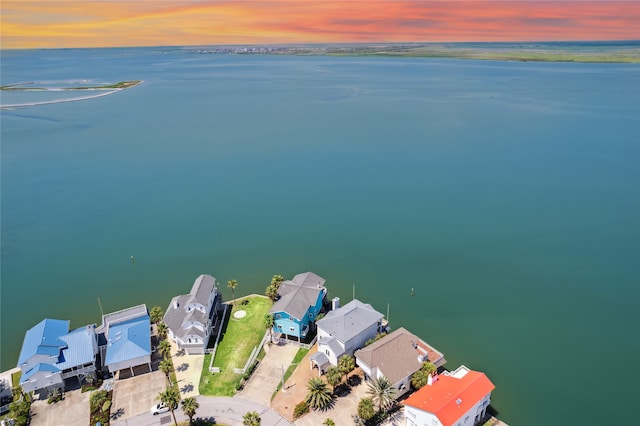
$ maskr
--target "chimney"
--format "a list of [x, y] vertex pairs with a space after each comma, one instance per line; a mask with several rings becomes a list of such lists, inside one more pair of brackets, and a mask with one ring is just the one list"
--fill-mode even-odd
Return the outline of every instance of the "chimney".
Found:
[[428, 375], [427, 385], [430, 386], [433, 384], [433, 378], [431, 374]]
[[174, 309], [178, 309], [179, 305], [177, 299], [178, 298], [176, 298], [172, 300]]
[[340, 306], [340, 298], [338, 297], [334, 297], [332, 300], [332, 310], [335, 310], [339, 308]]

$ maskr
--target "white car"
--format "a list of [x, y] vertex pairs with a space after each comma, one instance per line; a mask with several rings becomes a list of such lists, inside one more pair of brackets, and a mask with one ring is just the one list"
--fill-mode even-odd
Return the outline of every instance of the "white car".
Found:
[[[169, 406], [165, 405], [164, 403], [160, 402], [152, 407], [150, 412], [154, 415], [156, 415], [170, 411], [170, 410]], [[177, 409], [177, 405], [174, 405], [174, 410]]]

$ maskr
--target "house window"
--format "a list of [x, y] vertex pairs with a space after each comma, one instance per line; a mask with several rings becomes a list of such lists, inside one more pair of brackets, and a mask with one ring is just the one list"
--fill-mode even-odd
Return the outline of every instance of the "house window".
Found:
[[330, 353], [328, 349], [325, 349], [325, 353], [328, 357], [330, 354]]
[[188, 340], [188, 343], [191, 343], [192, 342], [190, 337]]

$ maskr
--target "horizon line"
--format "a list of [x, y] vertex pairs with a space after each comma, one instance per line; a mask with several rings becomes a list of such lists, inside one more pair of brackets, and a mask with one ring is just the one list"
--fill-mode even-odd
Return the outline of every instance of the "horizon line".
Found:
[[591, 40], [577, 39], [564, 39], [562, 40], [533, 40], [491, 41], [395, 41], [322, 42], [258, 43], [235, 43], [213, 44], [182, 44], [134, 45], [91, 46], [57, 47], [4, 47], [0, 46], [0, 51], [17, 50], [62, 50], [85, 49], [140, 48], [175, 48], [198, 47], [251, 46], [322, 46], [368, 45], [376, 45], [380, 44], [395, 45], [432, 45], [455, 44], [542, 44], [569, 43], [579, 43], [583, 44], [596, 43], [640, 43], [640, 39], [595, 39]]

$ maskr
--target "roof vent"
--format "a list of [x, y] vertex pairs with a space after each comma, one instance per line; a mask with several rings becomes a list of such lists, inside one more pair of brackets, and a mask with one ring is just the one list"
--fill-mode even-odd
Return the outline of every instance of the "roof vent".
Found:
[[459, 397], [456, 401], [456, 404], [459, 405], [463, 402], [462, 401]]

